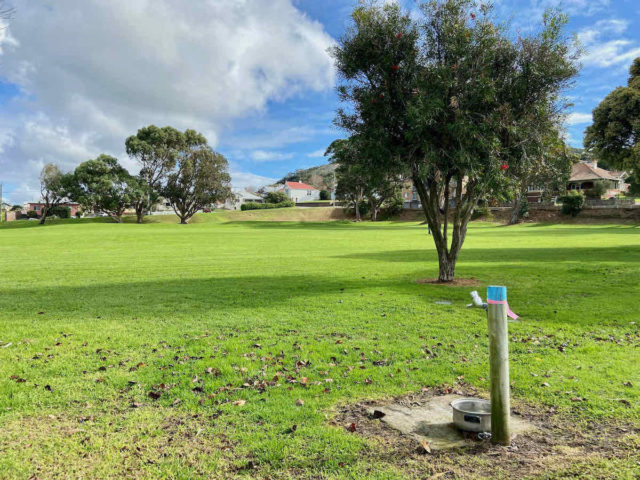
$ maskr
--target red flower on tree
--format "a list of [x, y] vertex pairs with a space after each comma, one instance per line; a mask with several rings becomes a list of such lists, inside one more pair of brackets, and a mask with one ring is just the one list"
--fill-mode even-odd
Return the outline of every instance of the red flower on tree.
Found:
[[470, 14], [470, 15], [472, 19], [475, 19], [476, 17], [477, 16], [473, 13]]
[[399, 66], [397, 65], [393, 65], [392, 68], [394, 71], [398, 71], [399, 70]]
[[502, 164], [500, 167], [502, 171], [506, 171], [509, 167], [508, 164]]
[[398, 39], [402, 38], [403, 34], [402, 33], [398, 33], [397, 36]]

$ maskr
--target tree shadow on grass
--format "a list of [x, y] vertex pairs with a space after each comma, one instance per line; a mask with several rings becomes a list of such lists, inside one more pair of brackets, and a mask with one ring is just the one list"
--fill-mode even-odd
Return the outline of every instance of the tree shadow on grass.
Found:
[[[562, 248], [462, 248], [459, 259], [459, 265], [468, 262], [485, 262], [489, 264], [499, 262], [507, 264], [516, 263], [539, 263], [578, 262], [586, 264], [592, 262], [616, 262], [635, 263], [640, 262], [640, 245], [627, 245], [615, 247], [582, 247], [578, 248], [569, 246]], [[431, 248], [417, 249], [353, 253], [333, 257], [338, 258], [408, 263], [423, 262], [433, 262], [437, 257], [435, 251]]]

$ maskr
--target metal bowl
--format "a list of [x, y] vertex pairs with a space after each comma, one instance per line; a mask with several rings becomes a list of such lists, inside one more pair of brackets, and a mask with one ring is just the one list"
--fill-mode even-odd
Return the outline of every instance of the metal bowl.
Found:
[[453, 410], [453, 421], [455, 426], [461, 430], [471, 432], [491, 432], [491, 405], [489, 401], [480, 399], [467, 398], [451, 401], [451, 406]]

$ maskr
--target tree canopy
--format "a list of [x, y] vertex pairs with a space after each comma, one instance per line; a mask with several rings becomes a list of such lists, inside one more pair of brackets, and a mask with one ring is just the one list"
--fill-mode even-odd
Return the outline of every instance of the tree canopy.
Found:
[[101, 154], [95, 159], [81, 163], [75, 170], [67, 187], [68, 196], [88, 209], [106, 214], [113, 217], [116, 222], [120, 222], [125, 209], [135, 203], [144, 192], [138, 180], [129, 174], [127, 170], [119, 164], [117, 159], [109, 155]]
[[141, 185], [146, 191], [134, 205], [138, 223], [142, 223], [144, 214], [158, 199], [160, 192], [166, 181], [166, 176], [175, 166], [185, 141], [185, 135], [174, 128], [168, 126], [160, 128], [153, 125], [139, 129], [136, 135], [129, 136], [125, 142], [126, 151], [129, 156], [137, 160], [141, 168], [139, 176]]
[[617, 88], [607, 95], [604, 99], [593, 111], [593, 124], [588, 127], [585, 134], [584, 144], [587, 149], [593, 152], [610, 166], [614, 168], [631, 170], [637, 175], [640, 171], [640, 56], [633, 61], [627, 86]]
[[186, 224], [193, 215], [200, 209], [231, 198], [230, 176], [228, 172], [228, 162], [222, 154], [216, 152], [209, 146], [205, 137], [193, 130], [186, 130], [184, 134], [184, 142], [179, 153], [176, 168], [168, 176], [166, 185], [163, 191], [163, 196], [170, 202], [176, 213], [180, 218], [180, 223]]
[[571, 39], [563, 35], [567, 17], [553, 10], [543, 16], [541, 29], [527, 36], [511, 34], [506, 26], [494, 21], [491, 8], [471, 0], [435, 0], [420, 3], [419, 14], [411, 14], [395, 4], [358, 6], [352, 14], [353, 23], [333, 52], [342, 81], [338, 89], [341, 100], [347, 104], [338, 111], [336, 123], [366, 145], [366, 150], [376, 152], [372, 159], [380, 170], [410, 177], [417, 191], [439, 255], [439, 280], [451, 281], [454, 277], [455, 264], [466, 235], [467, 224], [479, 199], [502, 194], [511, 187], [505, 171], [540, 154], [551, 125], [558, 125], [564, 105], [560, 94], [577, 72], [575, 49]]
[[44, 166], [40, 174], [41, 194], [41, 199], [44, 204], [44, 208], [41, 214], [40, 224], [44, 224], [48, 215], [59, 206], [66, 196], [66, 187], [69, 182], [56, 165], [49, 163]]

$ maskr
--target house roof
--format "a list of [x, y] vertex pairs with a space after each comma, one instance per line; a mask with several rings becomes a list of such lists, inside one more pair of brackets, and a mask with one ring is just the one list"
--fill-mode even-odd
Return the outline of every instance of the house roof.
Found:
[[235, 195], [244, 199], [255, 200], [262, 200], [262, 197], [256, 195], [251, 192], [250, 192], [243, 188], [233, 188], [232, 190]]
[[604, 179], [607, 180], [619, 180], [620, 176], [591, 164], [584, 162], [580, 162], [573, 164], [569, 181], [573, 182], [575, 181], [598, 180]]
[[315, 190], [315, 188], [314, 187], [307, 184], [300, 182], [296, 182], [288, 181], [286, 182], [285, 182], [288, 187], [292, 189], [309, 190]]

